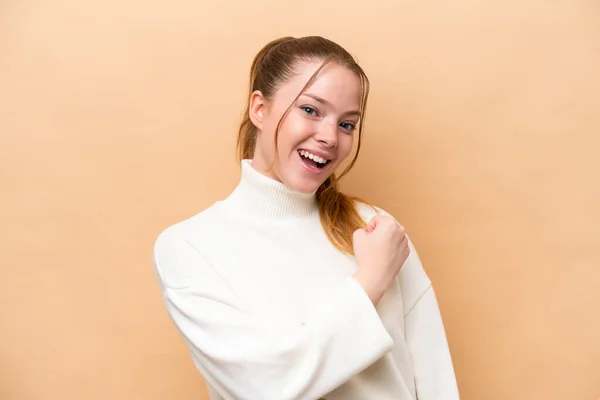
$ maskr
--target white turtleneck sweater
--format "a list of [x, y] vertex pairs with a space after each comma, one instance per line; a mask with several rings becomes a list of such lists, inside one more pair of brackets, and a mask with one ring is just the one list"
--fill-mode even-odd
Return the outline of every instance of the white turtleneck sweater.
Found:
[[[432, 286], [411, 243], [411, 254], [378, 306], [374, 307], [364, 290], [352, 277], [356, 267], [355, 258], [339, 251], [330, 243], [322, 228], [314, 195], [294, 192], [282, 184], [255, 171], [250, 160], [243, 160], [241, 182], [226, 199], [187, 219], [164, 229], [155, 242], [154, 263], [168, 313], [189, 347], [193, 361], [205, 379], [212, 400], [312, 400], [321, 398], [339, 400], [457, 400], [459, 396], [442, 320]], [[377, 211], [362, 204], [357, 206], [367, 222]]]

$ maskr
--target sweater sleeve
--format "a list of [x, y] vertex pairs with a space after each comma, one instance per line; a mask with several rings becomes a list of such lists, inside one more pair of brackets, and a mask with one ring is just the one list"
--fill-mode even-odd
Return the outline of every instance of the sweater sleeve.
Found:
[[[441, 314], [433, 287], [428, 282], [424, 290], [405, 317], [405, 329], [407, 342], [412, 358], [418, 400], [459, 400], [459, 394], [452, 361]], [[420, 260], [411, 241], [411, 258], [418, 268], [424, 274]]]
[[[408, 306], [405, 316], [405, 335], [413, 363], [417, 396], [418, 400], [459, 400], [459, 394], [452, 361], [442, 318], [434, 291], [431, 282], [424, 269], [417, 251], [412, 241], [408, 238], [410, 254], [400, 272], [398, 277], [403, 295], [404, 304]], [[381, 208], [375, 207], [376, 212], [394, 218], [391, 214]], [[369, 208], [363, 205], [359, 205], [365, 214], [370, 218]]]
[[295, 323], [274, 320], [247, 309], [217, 272], [197, 250], [184, 240], [159, 238], [154, 249], [154, 264], [162, 287], [167, 311], [188, 345], [195, 364], [207, 381], [224, 399], [257, 400], [315, 399], [324, 396], [376, 361], [392, 348], [394, 342], [383, 325], [375, 308], [361, 286], [350, 277], [332, 292], [328, 302], [317, 304], [307, 314], [306, 320]]

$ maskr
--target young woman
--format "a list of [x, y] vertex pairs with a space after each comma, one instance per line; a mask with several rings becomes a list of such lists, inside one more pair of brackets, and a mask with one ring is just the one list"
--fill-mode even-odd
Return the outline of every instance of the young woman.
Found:
[[242, 179], [229, 196], [204, 210], [163, 230], [155, 242], [154, 261], [168, 313], [186, 341], [195, 365], [205, 378], [211, 399], [286, 400], [298, 399], [357, 400], [453, 400], [459, 398], [452, 362], [434, 291], [417, 255], [402, 226], [386, 212], [340, 193], [334, 172], [350, 155], [356, 139], [358, 149], [343, 176], [355, 161], [360, 147], [368, 90], [368, 78], [350, 54], [337, 44], [321, 37], [285, 38], [271, 41], [257, 54], [251, 67], [248, 103], [238, 140]]

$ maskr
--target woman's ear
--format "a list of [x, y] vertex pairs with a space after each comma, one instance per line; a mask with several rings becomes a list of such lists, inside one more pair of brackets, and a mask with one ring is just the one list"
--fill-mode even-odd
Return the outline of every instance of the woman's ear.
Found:
[[263, 130], [263, 123], [264, 115], [266, 111], [266, 100], [261, 92], [257, 90], [252, 93], [249, 100], [249, 117], [254, 126], [259, 130]]

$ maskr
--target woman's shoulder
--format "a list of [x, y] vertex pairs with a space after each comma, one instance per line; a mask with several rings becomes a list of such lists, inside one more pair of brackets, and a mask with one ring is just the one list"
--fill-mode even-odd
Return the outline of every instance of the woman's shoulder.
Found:
[[214, 238], [216, 233], [223, 227], [222, 219], [222, 213], [220, 210], [220, 203], [217, 202], [196, 213], [165, 226], [159, 231], [155, 239], [154, 245], [155, 249], [167, 249], [172, 246], [176, 246], [182, 243], [187, 243], [201, 248], [211, 244], [211, 238]]
[[218, 222], [222, 219], [219, 204], [215, 203], [200, 212], [170, 224], [160, 230], [154, 240], [153, 250], [154, 264], [159, 276], [165, 285], [172, 287], [179, 287], [200, 276], [206, 276], [209, 264], [207, 257], [211, 249], [222, 246], [224, 234], [219, 233], [223, 225]]
[[173, 235], [173, 234], [184, 235], [190, 232], [207, 229], [218, 221], [220, 213], [220, 202], [215, 202], [207, 207], [187, 216], [181, 218], [172, 222], [167, 225], [162, 227], [162, 229], [159, 233], [159, 237], [166, 234]]

